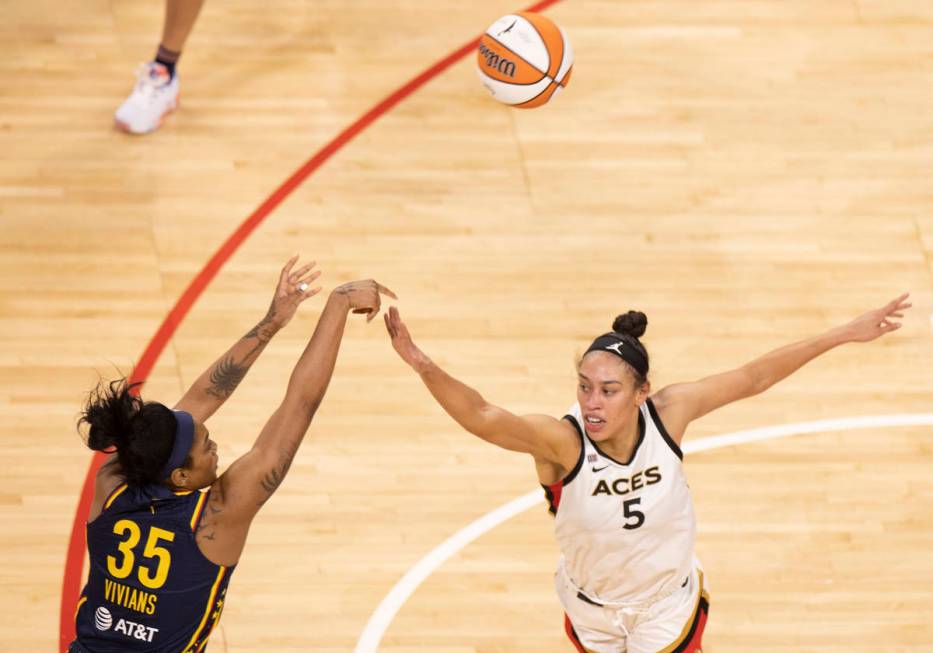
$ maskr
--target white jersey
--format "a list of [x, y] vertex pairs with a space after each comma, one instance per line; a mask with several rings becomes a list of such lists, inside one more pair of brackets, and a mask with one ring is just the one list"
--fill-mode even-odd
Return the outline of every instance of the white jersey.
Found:
[[555, 519], [556, 538], [562, 553], [562, 571], [583, 595], [600, 604], [646, 602], [676, 590], [693, 571], [696, 524], [692, 499], [683, 471], [681, 450], [666, 431], [649, 398], [639, 411], [639, 438], [630, 461], [617, 461], [607, 455], [586, 435], [579, 405], [575, 405], [565, 417], [577, 430], [582, 442], [581, 454], [574, 469], [562, 480], [545, 488]]

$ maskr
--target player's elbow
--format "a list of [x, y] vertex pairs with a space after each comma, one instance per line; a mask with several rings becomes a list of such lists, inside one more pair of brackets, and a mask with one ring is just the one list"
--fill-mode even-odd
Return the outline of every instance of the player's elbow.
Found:
[[291, 389], [287, 393], [282, 405], [284, 412], [292, 418], [297, 419], [303, 419], [310, 422], [316, 413], [323, 399], [321, 395], [302, 392], [292, 392]]
[[749, 397], [757, 395], [763, 392], [772, 386], [777, 381], [767, 372], [769, 371], [761, 366], [751, 364], [743, 367], [745, 392], [743, 393], [745, 397]]
[[312, 397], [308, 398], [301, 398], [300, 407], [302, 413], [309, 421], [313, 419], [322, 401], [322, 397]]
[[501, 435], [503, 431], [503, 410], [497, 407], [487, 404], [477, 410], [468, 423], [463, 425], [473, 434], [483, 439], [491, 442], [497, 444], [497, 435]]

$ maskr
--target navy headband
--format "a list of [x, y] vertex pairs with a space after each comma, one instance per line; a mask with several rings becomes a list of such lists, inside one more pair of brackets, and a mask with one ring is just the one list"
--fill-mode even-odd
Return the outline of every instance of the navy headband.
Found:
[[195, 429], [193, 417], [190, 413], [183, 411], [172, 411], [176, 421], [175, 435], [171, 453], [168, 459], [159, 474], [159, 479], [164, 479], [168, 477], [174, 469], [182, 466], [188, 455], [192, 447]]
[[[649, 367], [647, 358], [630, 342], [621, 334], [613, 332], [602, 335], [595, 339], [583, 356], [593, 351], [605, 351], [614, 354], [630, 365], [637, 372], [643, 377], [647, 376]], [[628, 336], [634, 340], [633, 336]]]

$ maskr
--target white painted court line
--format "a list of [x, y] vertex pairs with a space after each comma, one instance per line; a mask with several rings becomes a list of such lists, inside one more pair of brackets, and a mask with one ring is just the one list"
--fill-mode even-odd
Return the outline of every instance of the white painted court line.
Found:
[[[457, 552], [473, 541], [500, 524], [534, 506], [544, 504], [543, 490], [538, 489], [510, 501], [472, 522], [444, 541], [409, 569], [384, 598], [370, 617], [357, 642], [354, 653], [375, 653], [385, 632], [401, 607], [425, 579]], [[694, 453], [723, 447], [786, 437], [795, 435], [870, 428], [933, 425], [933, 413], [918, 413], [840, 418], [758, 428], [705, 438], [685, 443], [683, 453]]]

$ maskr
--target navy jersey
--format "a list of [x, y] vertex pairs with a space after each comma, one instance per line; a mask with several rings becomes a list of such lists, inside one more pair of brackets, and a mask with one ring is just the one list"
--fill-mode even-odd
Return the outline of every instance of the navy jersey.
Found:
[[88, 581], [79, 600], [76, 616], [77, 647], [93, 653], [198, 653], [204, 650], [211, 631], [220, 618], [229, 579], [234, 567], [219, 566], [205, 558], [195, 539], [196, 529], [210, 492], [174, 492], [162, 487], [133, 488], [123, 484], [108, 497], [100, 515], [86, 526], [90, 566]]

